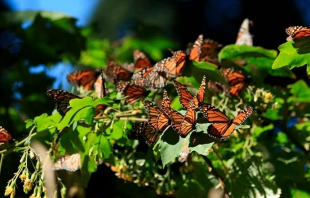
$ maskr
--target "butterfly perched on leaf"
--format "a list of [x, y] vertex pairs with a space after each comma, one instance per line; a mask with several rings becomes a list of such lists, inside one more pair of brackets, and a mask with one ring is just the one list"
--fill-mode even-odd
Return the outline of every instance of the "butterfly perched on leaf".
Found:
[[202, 104], [200, 107], [200, 111], [201, 111], [208, 122], [212, 123], [207, 129], [208, 135], [214, 138], [222, 140], [228, 138], [235, 130], [236, 126], [240, 125], [251, 115], [253, 110], [251, 106], [244, 110], [239, 111], [237, 115], [233, 120], [228, 117], [221, 111], [213, 106], [212, 106], [208, 104]]
[[194, 103], [195, 109], [198, 109], [200, 102], [201, 104], [204, 100], [205, 89], [206, 83], [206, 78], [204, 75], [199, 89], [195, 96], [193, 96], [187, 88], [182, 84], [175, 80], [174, 81], [174, 85], [176, 89], [179, 96], [179, 100], [182, 106], [186, 109], [188, 109], [189, 105], [192, 103]]
[[125, 99], [127, 103], [132, 104], [140, 100], [142, 100], [151, 92], [143, 87], [133, 84], [128, 81], [119, 81], [117, 85], [117, 91], [121, 93], [122, 95], [126, 97]]
[[286, 39], [287, 41], [291, 41], [290, 40], [299, 38], [304, 37], [309, 37], [310, 35], [310, 28], [303, 26], [291, 26], [287, 28], [286, 29], [285, 31], [288, 36]]
[[55, 103], [55, 106], [56, 110], [61, 114], [59, 115], [65, 116], [65, 115], [71, 108], [69, 102], [72, 99], [78, 98], [80, 99], [82, 98], [76, 95], [60, 89], [51, 89], [46, 92], [47, 96], [53, 99]]
[[253, 41], [252, 34], [251, 36], [249, 29], [250, 31], [250, 26], [254, 25], [253, 24], [253, 22], [247, 18], [245, 19], [244, 19], [239, 30], [235, 44], [238, 45], [244, 45], [253, 46]]
[[69, 83], [70, 83], [79, 87], [82, 86], [84, 89], [89, 90], [93, 90], [94, 88], [94, 84], [102, 72], [101, 69], [95, 69], [91, 70], [81, 70], [75, 71], [67, 75], [66, 77]]
[[81, 168], [81, 162], [80, 157], [81, 157], [79, 153], [74, 153], [76, 154], [68, 155], [67, 155], [57, 160], [57, 162], [55, 162], [52, 168], [52, 170], [65, 170], [73, 172]]
[[10, 142], [14, 141], [12, 138], [11, 134], [5, 129], [1, 126], [0, 127], [0, 145], [6, 143], [6, 142]]
[[232, 68], [223, 68], [223, 66], [220, 70], [220, 71], [226, 80], [229, 85], [229, 88], [227, 93], [228, 95], [232, 95], [237, 97], [241, 96], [240, 95], [245, 89], [248, 85], [250, 81], [250, 76], [247, 76], [242, 73], [238, 71], [236, 71]]

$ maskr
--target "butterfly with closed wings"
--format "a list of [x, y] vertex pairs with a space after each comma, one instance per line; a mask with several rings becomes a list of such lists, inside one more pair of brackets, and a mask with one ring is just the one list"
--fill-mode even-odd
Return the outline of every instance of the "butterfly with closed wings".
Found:
[[81, 168], [80, 153], [74, 153], [76, 154], [68, 155], [67, 155], [61, 158], [53, 165], [52, 170], [66, 170], [72, 172], [73, 172]]

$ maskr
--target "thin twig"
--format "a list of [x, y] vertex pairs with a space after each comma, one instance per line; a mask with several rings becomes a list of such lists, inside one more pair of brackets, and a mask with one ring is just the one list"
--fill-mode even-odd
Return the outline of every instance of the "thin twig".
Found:
[[218, 180], [220, 184], [222, 189], [224, 192], [224, 196], [225, 198], [229, 198], [230, 197], [226, 186], [222, 177], [217, 171], [214, 167], [210, 159], [209, 159], [205, 156], [202, 155], [203, 158], [208, 165], [210, 169], [210, 172], [216, 177], [217, 177]]

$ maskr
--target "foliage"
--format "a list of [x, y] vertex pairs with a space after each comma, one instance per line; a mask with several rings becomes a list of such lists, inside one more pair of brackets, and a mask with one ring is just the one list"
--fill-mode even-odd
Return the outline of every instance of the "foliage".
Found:
[[[169, 48], [175, 50], [176, 44], [158, 35], [143, 38], [128, 36], [117, 42], [92, 37], [94, 31], [91, 27], [80, 28], [75, 25], [75, 19], [55, 13], [42, 14], [22, 13], [32, 23], [27, 28], [22, 28], [20, 20], [9, 21], [3, 20], [1, 27], [6, 28], [1, 32], [11, 39], [6, 45], [1, 45], [1, 57], [4, 67], [0, 77], [4, 90], [5, 97], [0, 98], [1, 125], [9, 131], [16, 141], [4, 144], [0, 146], [1, 162], [1, 179], [2, 192], [7, 195], [22, 194], [16, 190], [22, 184], [24, 193], [36, 197], [46, 194], [42, 158], [32, 147], [32, 142], [37, 141], [46, 147], [48, 154], [53, 161], [66, 154], [80, 153], [81, 157], [80, 177], [84, 187], [88, 188], [89, 181], [99, 166], [107, 166], [121, 179], [127, 182], [120, 191], [130, 196], [131, 183], [144, 189], [151, 188], [156, 194], [174, 197], [206, 197], [210, 189], [220, 186], [223, 191], [233, 197], [253, 197], [277, 195], [296, 197], [300, 194], [309, 195], [309, 144], [310, 126], [308, 118], [310, 90], [306, 82], [297, 79], [290, 69], [307, 64], [309, 52], [305, 49], [308, 44], [306, 40], [300, 44], [295, 41], [289, 41], [279, 47], [280, 54], [273, 50], [260, 47], [230, 44], [223, 47], [218, 56], [223, 67], [232, 67], [243, 72], [251, 77], [250, 84], [240, 98], [227, 96], [223, 93], [215, 94], [206, 88], [205, 101], [220, 109], [232, 119], [239, 110], [251, 105], [254, 110], [243, 126], [238, 127], [236, 131], [228, 140], [219, 141], [208, 136], [206, 130], [210, 123], [201, 123], [185, 138], [181, 138], [170, 128], [163, 133], [156, 145], [147, 147], [143, 141], [131, 140], [127, 138], [134, 123], [146, 119], [146, 113], [141, 100], [133, 105], [126, 104], [124, 98], [116, 91], [114, 83], [107, 83], [108, 97], [98, 98], [94, 92], [76, 88], [83, 98], [70, 100], [71, 108], [63, 118], [57, 111], [50, 112], [54, 107], [54, 102], [45, 96], [45, 92], [50, 88], [52, 81], [44, 73], [34, 74], [29, 72], [29, 67], [43, 64], [49, 67], [60, 62], [69, 62], [81, 68], [86, 65], [95, 68], [106, 67], [106, 61], [112, 58], [122, 63], [132, 61], [132, 53], [137, 47], [149, 55], [154, 62], [164, 59], [164, 54]], [[187, 85], [193, 93], [196, 93], [204, 74], [209, 80], [225, 83], [225, 79], [212, 63], [187, 61], [183, 75], [177, 78], [179, 82]], [[172, 99], [171, 106], [183, 113], [176, 91], [170, 82], [165, 88]], [[282, 87], [265, 83], [266, 78], [274, 78], [281, 77], [295, 82]], [[162, 98], [163, 89], [152, 91], [149, 97], [155, 103]], [[60, 194], [64, 196], [66, 189], [59, 176], [57, 181]], [[95, 107], [100, 104], [108, 106], [98, 118]], [[19, 164], [11, 163], [9, 156], [17, 153], [16, 158]], [[17, 18], [21, 13], [9, 13]], [[4, 190], [5, 181], [9, 181]], [[112, 179], [100, 177], [104, 180]]]

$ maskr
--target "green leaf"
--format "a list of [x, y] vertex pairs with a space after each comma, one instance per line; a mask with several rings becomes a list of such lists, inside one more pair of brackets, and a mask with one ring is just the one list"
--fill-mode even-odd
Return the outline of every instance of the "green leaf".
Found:
[[115, 102], [111, 99], [106, 97], [104, 97], [96, 99], [93, 103], [93, 107], [95, 107], [100, 104], [109, 105], [114, 103]]
[[274, 62], [272, 66], [273, 69], [275, 69], [287, 66], [291, 69], [295, 67], [300, 67], [305, 65], [309, 65], [310, 51], [310, 38], [308, 37], [303, 37], [301, 38], [292, 40], [283, 44], [279, 46], [280, 53]]
[[214, 143], [214, 139], [207, 135], [207, 130], [208, 126], [212, 123], [206, 123], [202, 124], [198, 123], [196, 125], [196, 130], [193, 130], [190, 135], [187, 136], [187, 144], [190, 153], [193, 151], [197, 152], [199, 154], [207, 156], [209, 154], [209, 150], [212, 146]]
[[159, 145], [160, 154], [162, 162], [163, 167], [174, 160], [175, 158], [179, 156], [182, 151], [182, 149], [183, 141], [179, 141], [181, 140], [179, 135], [170, 127], [167, 131], [165, 131], [160, 140]]
[[35, 124], [34, 120], [30, 119], [26, 119], [28, 120], [25, 120], [26, 125], [26, 129], [30, 128], [31, 126], [35, 125]]
[[97, 170], [98, 161], [97, 163], [95, 160], [96, 154], [104, 157], [100, 159], [104, 162], [104, 159], [108, 159], [112, 153], [112, 146], [108, 140], [102, 134], [94, 133], [88, 133], [85, 129], [84, 133], [79, 133], [79, 138], [82, 143], [85, 135], [86, 137], [86, 142], [82, 145], [84, 145], [85, 152], [81, 153], [82, 159], [82, 166], [81, 171], [82, 177], [82, 182], [84, 187], [87, 187], [91, 174]]
[[91, 124], [94, 116], [95, 114], [95, 110], [93, 106], [94, 101], [88, 96], [81, 99], [73, 99], [69, 101], [71, 107], [72, 107], [66, 114], [62, 120], [59, 124], [58, 129], [61, 130], [68, 126], [69, 126], [75, 122], [76, 121], [84, 120], [86, 123]]
[[117, 140], [121, 139], [124, 135], [125, 131], [124, 130], [125, 121], [123, 120], [119, 120], [115, 122], [114, 122], [111, 129], [111, 127], [108, 127], [106, 130], [106, 132], [107, 134], [109, 139], [116, 140]]
[[302, 102], [309, 103], [310, 101], [310, 89], [308, 85], [302, 80], [299, 80], [293, 84], [288, 86], [290, 88], [290, 92], [293, 96], [293, 101], [296, 102]]
[[34, 118], [35, 124], [36, 122], [37, 130], [38, 132], [48, 130], [53, 133], [56, 132], [56, 128], [60, 119], [59, 115], [55, 114], [51, 116], [49, 116], [45, 113], [41, 115]]
[[310, 193], [307, 192], [303, 190], [292, 188], [290, 188], [291, 193], [292, 197], [293, 198], [300, 198], [304, 197], [305, 198], [310, 197]]

